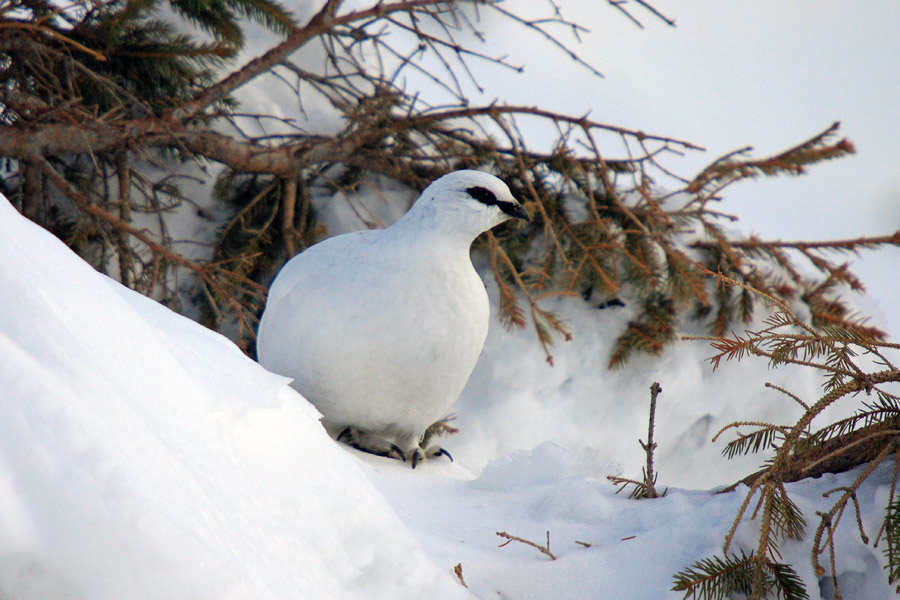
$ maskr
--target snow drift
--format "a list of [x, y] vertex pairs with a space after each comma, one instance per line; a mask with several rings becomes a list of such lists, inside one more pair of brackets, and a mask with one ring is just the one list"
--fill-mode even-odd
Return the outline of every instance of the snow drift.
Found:
[[288, 381], [265, 371], [224, 338], [95, 272], [51, 235], [18, 215], [5, 198], [0, 197], [0, 522], [0, 596], [5, 599], [240, 598], [453, 598], [467, 595], [450, 573], [431, 565], [418, 544], [349, 456], [326, 436], [312, 407], [288, 386]]
[[[673, 488], [684, 479], [727, 483], [740, 467], [715, 457], [708, 433], [735, 411], [785, 418], [783, 400], [760, 398], [761, 379], [791, 380], [793, 389], [816, 391], [818, 382], [786, 372], [765, 373], [765, 365], [720, 370], [714, 378], [701, 364], [706, 350], [698, 343], [612, 375], [598, 364], [610, 342], [608, 334], [627, 317], [570, 302], [565, 309], [580, 337], [556, 350], [557, 368], [547, 368], [529, 331], [505, 333], [494, 327], [476, 371], [458, 406], [463, 433], [446, 442], [452, 453], [480, 476], [445, 461], [428, 461], [415, 471], [397, 461], [362, 455], [333, 443], [318, 423], [318, 414], [281, 378], [263, 370], [222, 337], [95, 272], [48, 233], [23, 219], [0, 197], [0, 597], [5, 600], [202, 599], [448, 599], [469, 597], [530, 599], [627, 597], [636, 600], [683, 597], [670, 589], [674, 572], [718, 552], [747, 488], [726, 495]], [[853, 523], [845, 522], [836, 533], [836, 572], [845, 598], [878, 599], [890, 596], [881, 549], [862, 544]], [[658, 420], [664, 499], [631, 502], [605, 480], [610, 470], [638, 476], [642, 456], [636, 440], [645, 433], [647, 387], [654, 378], [664, 384]], [[878, 530], [890, 489], [891, 469], [882, 466], [858, 493], [862, 524], [870, 534]], [[813, 600], [830, 597], [833, 582], [812, 572], [810, 530], [805, 539], [782, 544], [783, 559], [796, 567]], [[853, 481], [859, 471], [791, 484], [788, 491], [812, 523], [823, 506], [822, 493]], [[498, 530], [543, 544], [548, 535], [556, 561], [520, 542], [499, 548]], [[734, 540], [738, 549], [754, 549], [758, 522], [742, 523]], [[468, 590], [452, 577], [452, 565], [460, 565]]]

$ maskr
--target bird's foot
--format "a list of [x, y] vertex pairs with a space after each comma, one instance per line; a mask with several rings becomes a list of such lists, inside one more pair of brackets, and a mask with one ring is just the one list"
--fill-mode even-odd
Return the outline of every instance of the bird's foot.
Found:
[[372, 454], [385, 457], [399, 459], [406, 462], [406, 453], [397, 445], [384, 439], [366, 432], [350, 427], [346, 427], [336, 437], [337, 441], [342, 442], [358, 450]]
[[423, 461], [427, 458], [433, 458], [441, 456], [446, 456], [453, 463], [453, 459], [450, 453], [441, 447], [437, 446], [431, 446], [426, 449], [419, 447], [416, 448], [411, 452], [410, 461], [414, 469], [418, 463]]
[[453, 463], [453, 458], [451, 454], [446, 450], [439, 446], [433, 445], [424, 450], [425, 455], [432, 458], [442, 456], [446, 456]]
[[415, 454], [415, 450], [406, 453], [400, 446], [382, 437], [351, 427], [346, 427], [336, 437], [337, 441], [342, 442], [358, 450], [379, 456], [396, 459], [406, 462], [408, 457], [414, 460], [413, 467], [415, 466], [415, 458], [409, 455]]
[[427, 458], [432, 458], [444, 455], [452, 461], [452, 456], [444, 449], [438, 446], [430, 446], [425, 449], [415, 446], [409, 450], [405, 451], [397, 444], [379, 436], [350, 427], [346, 427], [337, 435], [337, 441], [344, 443], [358, 450], [376, 455], [399, 460], [410, 463], [413, 469]]

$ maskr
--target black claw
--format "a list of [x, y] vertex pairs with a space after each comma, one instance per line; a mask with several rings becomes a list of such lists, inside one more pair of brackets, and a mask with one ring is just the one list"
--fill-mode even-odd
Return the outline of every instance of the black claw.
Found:
[[[399, 459], [406, 463], [406, 458], [404, 453], [397, 445], [393, 444], [391, 446], [391, 452], [395, 453]], [[412, 467], [415, 468], [415, 462]]]
[[415, 469], [419, 461], [419, 456], [418, 454], [414, 452], [411, 457], [412, 470], [413, 469]]
[[434, 457], [440, 456], [442, 455], [447, 457], [451, 462], [454, 462], [453, 458], [449, 452], [442, 448], [438, 448], [434, 453]]

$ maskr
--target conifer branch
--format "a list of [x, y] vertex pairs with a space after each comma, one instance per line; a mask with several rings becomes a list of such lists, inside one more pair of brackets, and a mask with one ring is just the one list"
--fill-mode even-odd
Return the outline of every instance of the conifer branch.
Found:
[[[756, 554], [727, 554], [723, 557], [715, 556], [698, 561], [675, 576], [673, 591], [685, 591], [684, 599], [717, 599], [728, 598], [736, 594], [756, 600], [763, 598], [771, 591], [784, 600], [807, 600], [809, 597], [804, 588], [802, 580], [789, 565], [761, 559]], [[755, 576], [757, 572], [761, 573], [761, 582], [759, 589], [754, 589]]]
[[888, 505], [884, 522], [884, 527], [886, 547], [882, 551], [887, 559], [888, 578], [888, 582], [895, 587], [896, 592], [900, 594], [900, 500], [893, 498]]
[[[862, 236], [850, 239], [823, 241], [799, 241], [761, 240], [754, 238], [743, 240], [732, 240], [729, 245], [734, 248], [749, 249], [758, 249], [781, 248], [803, 250], [816, 250], [855, 251], [862, 249], [874, 249], [880, 246], [900, 244], [900, 230], [892, 234], [881, 236]], [[700, 241], [691, 243], [691, 247], [708, 249], [716, 246], [712, 243]]]
[[84, 211], [108, 223], [118, 229], [134, 237], [147, 246], [154, 252], [173, 262], [177, 263], [192, 270], [198, 274], [204, 273], [204, 267], [187, 259], [180, 255], [172, 252], [140, 230], [110, 213], [94, 203], [88, 196], [78, 191], [44, 158], [40, 156], [33, 156], [30, 161], [55, 185]]
[[[46, 159], [40, 156], [34, 156], [30, 162], [36, 166], [42, 174], [83, 211], [111, 225], [115, 230], [135, 238], [148, 247], [154, 255], [187, 268], [196, 273], [203, 285], [216, 293], [219, 298], [230, 306], [239, 317], [239, 323], [242, 329], [252, 335], [253, 329], [252, 324], [244, 318], [239, 302], [223, 288], [213, 271], [214, 265], [202, 265], [190, 260], [179, 254], [170, 250], [144, 232], [102, 208], [92, 201], [88, 196], [74, 188]], [[243, 285], [263, 289], [257, 283], [234, 273], [229, 273], [228, 277], [234, 278]]]
[[525, 115], [537, 117], [554, 123], [575, 125], [586, 131], [600, 130], [635, 139], [660, 142], [677, 146], [689, 150], [702, 151], [704, 148], [686, 140], [653, 134], [600, 122], [585, 117], [576, 117], [533, 106], [519, 105], [501, 105], [496, 103], [481, 107], [462, 106], [424, 112], [416, 115], [412, 115], [399, 122], [410, 127], [418, 127], [428, 124], [448, 122], [456, 119], [489, 116], [497, 121], [504, 115], [520, 116]]
[[[864, 352], [882, 357], [887, 350], [900, 349], [897, 344], [885, 342], [875, 336], [845, 328], [822, 332], [803, 322], [784, 302], [772, 297], [766, 297], [778, 307], [778, 312], [767, 319], [763, 329], [740, 336], [707, 339], [720, 352], [713, 359], [739, 359], [752, 355], [766, 358], [774, 366], [789, 364], [818, 370], [828, 375], [823, 394], [816, 402], [808, 403], [776, 386], [768, 385], [788, 395], [805, 410], [791, 427], [759, 423], [733, 423], [718, 433], [716, 439], [725, 431], [744, 425], [755, 426], [757, 430], [749, 434], [740, 434], [723, 450], [727, 455], [771, 448], [775, 454], [766, 467], [724, 490], [732, 491], [741, 483], [751, 487], [725, 539], [726, 552], [752, 498], [759, 492], [757, 507], [750, 518], [761, 521], [755, 557], [768, 555], [776, 559], [779, 539], [802, 536], [806, 519], [787, 493], [786, 483], [831, 472], [842, 472], [859, 465], [866, 465], [851, 485], [828, 492], [826, 497], [837, 491], [843, 492], [828, 511], [819, 511], [820, 522], [815, 532], [811, 557], [818, 574], [825, 574], [818, 557], [828, 552], [834, 576], [834, 534], [847, 507], [853, 507], [860, 539], [868, 544], [868, 536], [863, 528], [856, 493], [872, 472], [896, 450], [896, 441], [900, 432], [900, 398], [884, 389], [882, 385], [900, 382], [900, 373], [889, 360], [882, 360], [885, 370], [865, 370], [856, 363], [855, 357]], [[876, 395], [877, 401], [865, 403], [854, 416], [814, 429], [813, 422], [827, 408], [861, 391]], [[754, 564], [753, 597], [761, 597], [765, 588], [764, 566], [758, 557]], [[739, 286], [746, 285], [721, 276], [722, 282]], [[895, 468], [893, 486], [900, 469]]]
[[774, 389], [780, 392], [789, 397], [805, 409], [808, 410], [809, 406], [800, 398], [796, 395], [781, 387], [776, 385], [769, 382], [767, 382], [763, 385], [768, 388]]
[[700, 194], [705, 190], [708, 194], [711, 185], [717, 194], [725, 187], [741, 179], [762, 175], [771, 176], [782, 174], [799, 175], [804, 174], [808, 165], [818, 162], [842, 157], [855, 152], [853, 145], [846, 139], [830, 143], [840, 126], [840, 122], [836, 122], [822, 132], [794, 147], [768, 158], [756, 160], [736, 160], [730, 155], [717, 160], [699, 174], [685, 189], [690, 193]]
[[[516, 65], [461, 41], [460, 30], [486, 38], [463, 5], [443, 0], [390, 0], [347, 10], [339, 0], [328, 0], [306, 24], [293, 24], [282, 6], [272, 0], [235, 0], [204, 22], [202, 14], [184, 13], [215, 37], [211, 44], [194, 42], [163, 20], [144, 18], [136, 5], [110, 6], [110, 18], [135, 30], [138, 43], [105, 49], [103, 64], [62, 40], [13, 26], [0, 42], [0, 53], [17, 64], [1, 94], [1, 154], [23, 165], [13, 177], [14, 202], [28, 207], [39, 184], [28, 173], [27, 160], [40, 155], [55, 165], [75, 161], [68, 182], [100, 204], [118, 155], [160, 166], [159, 153], [192, 161], [200, 171], [211, 161], [226, 166], [218, 185], [221, 204], [233, 213], [205, 260], [216, 264], [209, 272], [239, 300], [241, 321], [252, 322], [260, 307], [260, 292], [240, 279], [260, 284], [288, 257], [325, 234], [314, 222], [302, 193], [331, 185], [332, 172], [343, 171], [348, 179], [385, 175], [417, 189], [451, 169], [480, 167], [501, 176], [535, 216], [533, 226], [502, 229], [488, 245], [506, 324], [532, 325], [549, 362], [554, 339], [571, 335], [562, 319], [542, 306], [551, 295], [581, 296], [601, 306], [616, 294], [628, 299], [633, 312], [606, 362], [615, 369], [640, 352], [659, 355], [675, 341], [678, 318], [691, 312], [714, 335], [722, 335], [762, 310], [751, 289], [785, 301], [802, 299], [817, 330], [881, 338], [884, 334], [853, 314], [839, 296], [843, 286], [862, 289], [862, 283], [847, 266], [833, 262], [828, 254], [896, 243], [893, 235], [826, 243], [737, 241], [717, 224], [729, 215], [707, 208], [710, 195], [746, 173], [780, 172], [846, 153], [833, 128], [770, 159], [756, 161], [730, 155], [668, 195], [651, 187], [656, 173], [677, 175], [663, 163], [663, 156], [702, 149], [689, 141], [526, 105], [475, 105], [461, 94], [464, 78], [478, 86], [466, 61], [485, 61], [508, 68]], [[272, 73], [296, 95], [299, 106], [311, 95], [326, 98], [346, 127], [328, 135], [309, 134], [287, 117], [276, 119], [283, 132], [253, 136], [241, 126], [248, 118], [261, 125], [268, 116], [239, 113], [229, 95], [265, 73]], [[118, 258], [119, 278], [173, 301], [172, 283], [183, 263], [163, 259], [128, 263], [132, 250], [119, 243], [106, 257]], [[549, 18], [525, 18], [492, 2], [477, 7], [536, 34], [574, 60], [580, 60], [556, 27], [576, 40], [586, 32], [548, 0]], [[218, 76], [211, 67], [238, 43], [240, 31], [233, 16], [245, 14], [287, 36], [261, 55]], [[132, 176], [131, 207], [117, 207], [121, 220], [127, 222], [145, 197], [163, 207], [188, 202], [167, 173], [154, 182]], [[417, 67], [426, 53], [444, 69], [427, 74], [457, 99], [438, 106], [403, 88], [404, 73]], [[559, 132], [551, 152], [530, 149], [518, 121], [544, 122]], [[126, 58], [154, 70], [163, 88], [152, 91], [134, 71], [109, 69], [109, 63]], [[322, 44], [324, 63], [294, 64], [289, 55], [312, 42]], [[90, 41], [51, 18], [40, 23], [90, 49]], [[809, 278], [790, 263], [797, 254], [814, 264], [819, 278]], [[393, 46], [388, 31], [418, 39], [409, 51]], [[47, 62], [62, 61], [70, 74], [65, 82], [56, 82]], [[624, 157], [606, 156], [609, 139], [622, 144]], [[215, 326], [232, 317], [213, 308], [207, 322]], [[167, 243], [162, 207], [155, 239]], [[275, 179], [285, 183], [270, 193], [256, 195]], [[721, 286], [718, 274], [735, 280], [744, 287]], [[673, 208], [666, 204], [677, 193], [689, 200]], [[688, 231], [703, 231], [705, 239], [686, 241]], [[217, 290], [200, 286], [207, 299], [219, 296]], [[645, 2], [640, 8], [669, 23]], [[835, 386], [847, 375], [835, 372]], [[93, 190], [80, 182], [99, 181]], [[103, 239], [123, 239], [108, 231]], [[72, 244], [92, 244], [74, 236]]]

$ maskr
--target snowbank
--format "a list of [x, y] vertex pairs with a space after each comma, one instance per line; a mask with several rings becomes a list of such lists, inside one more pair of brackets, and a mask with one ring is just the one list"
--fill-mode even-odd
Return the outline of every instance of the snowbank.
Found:
[[[672, 591], [673, 575], [698, 560], [722, 553], [722, 544], [748, 488], [725, 494], [670, 488], [666, 496], [655, 500], [630, 500], [607, 481], [602, 468], [549, 442], [528, 451], [518, 451], [489, 463], [477, 480], [466, 481], [449, 477], [443, 472], [425, 471], [413, 478], [383, 459], [362, 457], [374, 482], [412, 530], [416, 531], [437, 564], [459, 564], [470, 590], [480, 599], [508, 598], [522, 600], [625, 598], [632, 600], [682, 600], [684, 593]], [[892, 597], [881, 551], [861, 543], [852, 515], [846, 514], [836, 533], [837, 571], [843, 598], [859, 600], [881, 600]], [[788, 485], [789, 496], [799, 504], [808, 519], [806, 538], [781, 544], [782, 559], [794, 566], [804, 581], [811, 600], [830, 600], [831, 578], [817, 579], [810, 562], [811, 543], [818, 520], [814, 511], [826, 509], [821, 494], [851, 482], [859, 473], [858, 469], [839, 476], [832, 475]], [[872, 538], [879, 528], [890, 485], [892, 465], [884, 465], [875, 472], [858, 497], [865, 530]], [[757, 546], [758, 520], [741, 524], [730, 552], [750, 551]], [[543, 545], [548, 541], [555, 560], [525, 544], [496, 536], [499, 531]], [[828, 569], [827, 556], [821, 559]]]
[[[718, 552], [747, 489], [727, 494], [685, 490], [684, 480], [727, 482], [744, 467], [729, 466], [709, 442], [710, 432], [735, 414], [785, 419], [783, 398], [762, 396], [761, 379], [776, 379], [799, 393], [818, 390], [818, 382], [756, 366], [709, 374], [703, 345], [679, 348], [611, 374], [603, 358], [627, 312], [600, 311], [578, 302], [561, 306], [580, 335], [556, 350], [556, 368], [548, 367], [530, 332], [493, 330], [478, 369], [457, 408], [462, 432], [445, 443], [459, 462], [429, 461], [414, 471], [399, 462], [361, 454], [334, 443], [324, 434], [315, 411], [280, 378], [266, 372], [221, 337], [94, 272], [52, 236], [22, 218], [0, 198], [0, 597], [5, 600], [202, 599], [304, 599], [503, 598], [528, 599], [625, 597], [637, 600], [683, 597], [670, 589], [674, 572]], [[836, 534], [838, 578], [845, 598], [876, 599], [890, 597], [881, 550], [862, 544], [849, 516]], [[653, 379], [662, 382], [657, 431], [665, 499], [636, 502], [616, 493], [605, 477], [615, 471], [638, 477], [642, 458], [636, 439], [645, 435], [648, 388]], [[806, 539], [783, 544], [782, 557], [796, 567], [813, 599], [830, 598], [831, 580], [815, 575], [808, 561], [816, 510], [824, 510], [822, 493], [853, 481], [857, 471], [789, 485], [789, 492], [810, 520]], [[878, 469], [858, 494], [863, 525], [871, 537], [879, 529], [890, 486], [890, 468]], [[746, 522], [737, 530], [735, 550], [755, 548], [758, 522]], [[502, 545], [501, 531], [550, 547], [556, 560], [519, 541]], [[451, 573], [459, 564], [468, 590]]]
[[96, 273], [51, 235], [19, 216], [4, 198], [0, 197], [0, 518], [0, 597], [7, 599], [65, 598], [93, 600], [207, 598], [454, 598], [468, 595], [447, 569], [438, 569], [351, 459], [323, 433], [316, 412], [278, 376], [272, 375], [241, 354], [229, 341]]

